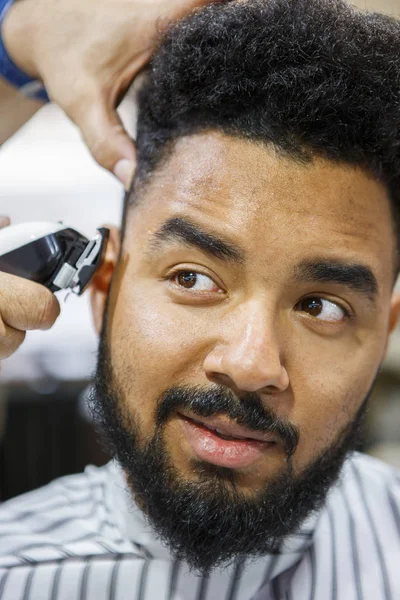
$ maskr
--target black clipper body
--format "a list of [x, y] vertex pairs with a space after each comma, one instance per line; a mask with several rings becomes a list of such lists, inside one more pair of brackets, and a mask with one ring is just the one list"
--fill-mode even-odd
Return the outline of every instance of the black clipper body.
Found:
[[37, 222], [10, 226], [0, 230], [0, 271], [19, 276], [44, 285], [53, 292], [65, 289], [70, 289], [79, 295], [83, 292], [99, 265], [108, 239], [109, 230], [101, 227], [95, 237], [90, 240], [72, 228], [66, 227], [61, 223]]

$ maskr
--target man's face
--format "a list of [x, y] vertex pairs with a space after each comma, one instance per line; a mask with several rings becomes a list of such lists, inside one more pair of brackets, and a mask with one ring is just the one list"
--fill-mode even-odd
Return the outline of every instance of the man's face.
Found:
[[[170, 474], [169, 485], [218, 487], [221, 493], [245, 501], [267, 500], [264, 491], [280, 482], [297, 481], [337, 444], [365, 401], [385, 352], [388, 335], [397, 308], [391, 300], [395, 255], [395, 240], [389, 203], [384, 187], [360, 170], [316, 158], [312, 164], [301, 165], [262, 146], [216, 133], [206, 133], [179, 140], [166, 164], [153, 175], [137, 206], [129, 211], [121, 258], [113, 278], [103, 339], [108, 361], [108, 397], [112, 396], [136, 451], [146, 449], [155, 441]], [[140, 503], [146, 513], [146, 496], [140, 493]], [[336, 468], [344, 458], [336, 455]]]

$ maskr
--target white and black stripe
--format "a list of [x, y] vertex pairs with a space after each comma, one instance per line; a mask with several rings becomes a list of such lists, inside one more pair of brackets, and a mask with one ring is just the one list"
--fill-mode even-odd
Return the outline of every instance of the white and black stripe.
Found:
[[0, 600], [128, 600], [400, 600], [400, 477], [394, 470], [369, 457], [357, 455], [346, 462], [339, 482], [330, 493], [323, 509], [307, 521], [299, 532], [285, 541], [278, 553], [255, 560], [238, 560], [225, 569], [216, 570], [205, 579], [191, 573], [187, 565], [174, 559], [154, 535], [129, 496], [121, 470], [113, 462], [102, 468], [88, 467], [83, 474], [60, 479], [46, 487], [3, 504], [0, 508]]

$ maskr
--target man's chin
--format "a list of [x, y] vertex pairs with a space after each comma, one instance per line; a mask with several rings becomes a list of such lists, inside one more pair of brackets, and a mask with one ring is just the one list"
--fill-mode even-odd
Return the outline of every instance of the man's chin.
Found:
[[185, 480], [189, 483], [197, 483], [212, 484], [224, 487], [227, 494], [239, 493], [248, 499], [254, 499], [258, 497], [261, 490], [265, 490], [271, 480], [283, 475], [282, 465], [279, 473], [268, 477], [255, 473], [248, 472], [248, 470], [234, 469], [223, 467], [209, 462], [203, 461], [194, 458], [190, 460], [188, 469], [180, 473], [181, 481]]
[[120, 452], [118, 456], [128, 474], [129, 486], [139, 506], [147, 516], [156, 533], [177, 559], [186, 561], [193, 570], [203, 573], [228, 563], [240, 556], [257, 557], [276, 552], [284, 538], [297, 530], [310, 513], [321, 506], [331, 485], [336, 480], [347, 451], [342, 446], [340, 454], [332, 456], [329, 451], [308, 467], [301, 475], [294, 477], [289, 465], [259, 490], [239, 485], [240, 472], [201, 461], [191, 461], [195, 477], [188, 478], [170, 463], [162, 435], [158, 435], [146, 448], [131, 455], [127, 462], [127, 452]]

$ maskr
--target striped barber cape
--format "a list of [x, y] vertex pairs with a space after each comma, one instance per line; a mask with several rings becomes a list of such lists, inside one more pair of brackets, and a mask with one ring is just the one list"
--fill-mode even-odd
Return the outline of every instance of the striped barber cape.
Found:
[[0, 506], [0, 600], [400, 600], [400, 474], [377, 460], [357, 453], [345, 462], [339, 482], [330, 492], [322, 510], [308, 519], [297, 534], [287, 539], [278, 554], [236, 563], [203, 577], [191, 573], [185, 563], [176, 561], [159, 541], [128, 493], [122, 472], [114, 461], [101, 468], [88, 467], [83, 474], [61, 478], [43, 488], [9, 501]]

